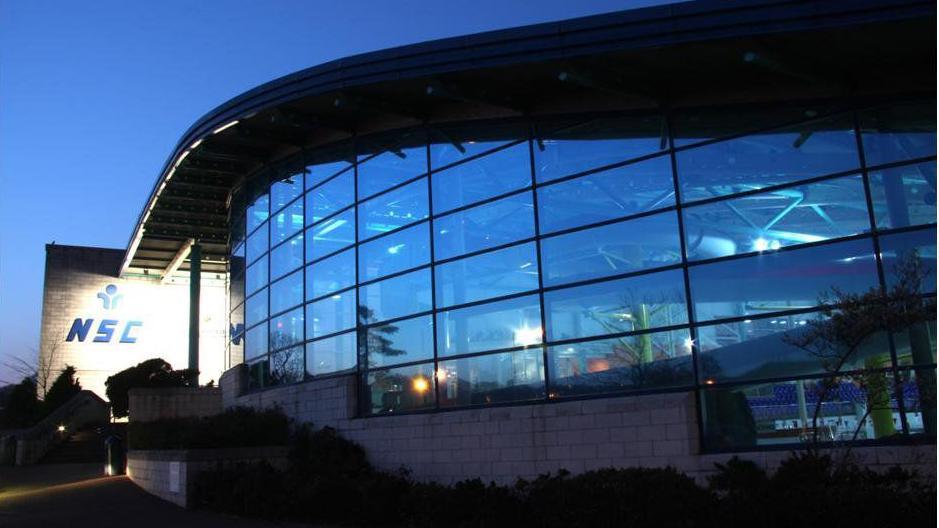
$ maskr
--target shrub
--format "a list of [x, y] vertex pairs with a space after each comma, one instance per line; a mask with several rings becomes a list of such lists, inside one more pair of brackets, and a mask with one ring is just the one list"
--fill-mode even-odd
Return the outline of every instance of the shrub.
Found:
[[162, 359], [154, 358], [145, 361], [108, 377], [105, 383], [106, 387], [106, 394], [112, 406], [112, 413], [116, 418], [128, 417], [129, 398], [128, 393], [131, 388], [162, 387], [179, 387], [192, 386], [193, 373], [190, 369], [174, 370], [170, 364]]
[[75, 378], [76, 370], [73, 366], [66, 366], [65, 368], [53, 382], [45, 396], [43, 403], [45, 414], [48, 415], [67, 402], [82, 390], [79, 381]]
[[290, 437], [290, 420], [278, 409], [258, 410], [252, 408], [240, 407], [228, 410], [222, 414], [201, 418], [179, 418], [165, 419], [149, 422], [129, 422], [128, 427], [128, 446], [133, 449], [189, 449], [280, 445], [288, 445]]

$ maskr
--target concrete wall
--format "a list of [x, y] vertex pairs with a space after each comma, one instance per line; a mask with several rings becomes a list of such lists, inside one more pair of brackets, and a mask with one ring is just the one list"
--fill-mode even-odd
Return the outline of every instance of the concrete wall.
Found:
[[[105, 398], [104, 382], [108, 376], [147, 359], [159, 357], [171, 363], [174, 368], [186, 368], [188, 363], [188, 316], [189, 296], [188, 279], [178, 278], [162, 284], [157, 277], [116, 277], [124, 254], [124, 250], [51, 245], [47, 248], [40, 345], [40, 365], [50, 365], [53, 379], [67, 364], [75, 367], [82, 386]], [[226, 281], [225, 274], [203, 274], [201, 299], [200, 350], [200, 383], [217, 380], [227, 366], [226, 345], [228, 335]], [[76, 318], [86, 319], [93, 318], [94, 322], [84, 342], [65, 340]], [[94, 342], [98, 325], [104, 318], [117, 321], [110, 342]], [[113, 284], [122, 298], [108, 310], [97, 295]], [[133, 328], [129, 335], [136, 338], [136, 343], [121, 343], [120, 339], [127, 321], [140, 321], [142, 326]]]
[[[660, 394], [395, 416], [355, 418], [355, 385], [353, 376], [314, 381], [235, 397], [243, 388], [243, 368], [235, 368], [226, 373], [222, 379], [225, 406], [240, 405], [263, 407], [278, 406], [294, 419], [335, 428], [344, 436], [363, 445], [374, 465], [387, 470], [409, 467], [415, 478], [447, 483], [474, 477], [506, 483], [520, 477], [528, 478], [562, 469], [576, 473], [607, 467], [672, 466], [700, 478], [714, 471], [714, 463], [726, 461], [731, 455], [700, 455], [693, 392]], [[853, 449], [861, 462], [875, 467], [902, 464], [935, 473], [936, 446], [917, 447], [870, 447]], [[743, 453], [739, 455], [771, 470], [788, 456], [788, 451]]]
[[227, 465], [265, 460], [276, 468], [283, 468], [287, 462], [287, 447], [253, 447], [247, 448], [203, 449], [199, 450], [132, 450], [128, 452], [126, 473], [132, 481], [146, 491], [163, 499], [183, 507], [188, 507], [193, 489], [195, 478], [201, 471]]
[[129, 420], [136, 422], [145, 422], [168, 418], [191, 417], [203, 417], [217, 414], [222, 411], [222, 392], [220, 388], [192, 387], [171, 387], [167, 388], [137, 388], [129, 390]]

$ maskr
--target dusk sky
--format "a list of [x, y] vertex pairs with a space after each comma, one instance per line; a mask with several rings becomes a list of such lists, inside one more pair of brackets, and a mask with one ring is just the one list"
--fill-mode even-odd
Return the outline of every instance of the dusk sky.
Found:
[[[185, 129], [215, 106], [266, 81], [337, 58], [427, 40], [664, 3], [656, 0], [544, 0], [354, 1], [244, 0], [132, 2], [123, 1], [57, 2], [34, 0], [0, 0], [0, 362], [7, 363], [15, 356], [33, 362], [38, 349], [45, 243], [126, 248], [137, 218], [167, 157]], [[19, 381], [18, 375], [0, 365], [0, 384]]]

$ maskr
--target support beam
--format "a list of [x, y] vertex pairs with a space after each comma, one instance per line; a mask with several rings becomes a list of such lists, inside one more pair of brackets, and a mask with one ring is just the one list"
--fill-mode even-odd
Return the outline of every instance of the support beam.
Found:
[[195, 243], [195, 239], [191, 238], [184, 242], [168, 265], [163, 271], [161, 278], [163, 282], [167, 281], [173, 273], [177, 271], [185, 259], [189, 256], [191, 249]]
[[201, 246], [197, 243], [192, 243], [190, 250], [190, 297], [189, 320], [189, 360], [188, 367], [191, 372], [191, 381], [193, 386], [198, 385], [199, 356], [200, 316], [201, 274], [201, 261], [202, 253]]

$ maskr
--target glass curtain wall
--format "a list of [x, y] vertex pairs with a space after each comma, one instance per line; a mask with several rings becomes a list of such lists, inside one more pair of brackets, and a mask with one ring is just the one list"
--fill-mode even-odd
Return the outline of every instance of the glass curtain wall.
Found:
[[[824, 307], [841, 297], [905, 287], [926, 312], [936, 310], [936, 201], [935, 102], [895, 103], [845, 112], [812, 107], [701, 111], [665, 116], [609, 116], [520, 123], [438, 127], [357, 141], [353, 149], [277, 178], [246, 204], [232, 232], [232, 346], [242, 349], [253, 389], [354, 372], [360, 380], [360, 413], [369, 415], [658, 391], [695, 390], [705, 449], [722, 450], [816, 441], [865, 440], [935, 432], [935, 318], [848, 344], [829, 331], [844, 318]], [[922, 277], [910, 287], [910, 270]]]

